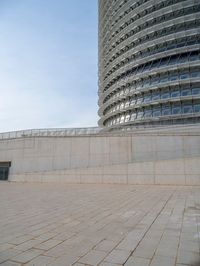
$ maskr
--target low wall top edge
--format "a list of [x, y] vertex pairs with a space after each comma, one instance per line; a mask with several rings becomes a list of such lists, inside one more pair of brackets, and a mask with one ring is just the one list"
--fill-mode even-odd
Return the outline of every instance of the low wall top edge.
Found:
[[130, 130], [110, 131], [106, 131], [101, 128], [97, 127], [77, 128], [59, 128], [37, 129], [31, 129], [15, 131], [8, 132], [4, 132], [0, 133], [0, 140], [9, 139], [14, 139], [32, 137], [69, 137], [100, 136], [117, 136], [138, 135], [191, 135], [195, 135], [200, 136], [200, 125], [198, 124], [188, 125], [170, 126], [150, 128], [135, 128]]

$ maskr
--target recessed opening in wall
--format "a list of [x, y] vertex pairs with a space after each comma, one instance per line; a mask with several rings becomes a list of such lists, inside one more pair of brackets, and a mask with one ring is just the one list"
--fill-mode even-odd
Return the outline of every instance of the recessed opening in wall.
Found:
[[10, 160], [9, 162], [0, 162], [0, 180], [4, 180], [4, 181], [8, 180], [9, 173], [9, 169], [11, 165], [11, 164]]

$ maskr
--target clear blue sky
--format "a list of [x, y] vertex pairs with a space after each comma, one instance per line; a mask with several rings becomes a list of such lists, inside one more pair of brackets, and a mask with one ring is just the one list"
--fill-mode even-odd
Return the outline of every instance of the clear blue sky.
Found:
[[97, 103], [98, 99], [97, 94], [98, 87], [97, 72], [97, 32], [98, 28], [97, 7], [97, 0], [0, 0], [0, 115], [0, 131], [6, 131], [30, 128], [61, 127], [73, 127], [96, 126], [98, 118], [97, 113], [98, 108]]

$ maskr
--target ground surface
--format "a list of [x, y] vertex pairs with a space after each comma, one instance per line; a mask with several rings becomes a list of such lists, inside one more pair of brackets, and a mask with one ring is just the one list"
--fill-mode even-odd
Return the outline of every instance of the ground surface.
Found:
[[113, 266], [111, 265], [144, 266], [199, 265], [200, 231], [200, 187], [141, 186], [123, 185], [81, 185], [27, 184], [0, 182], [0, 265], [42, 265], [66, 265], [73, 265], [77, 266], [90, 265]]

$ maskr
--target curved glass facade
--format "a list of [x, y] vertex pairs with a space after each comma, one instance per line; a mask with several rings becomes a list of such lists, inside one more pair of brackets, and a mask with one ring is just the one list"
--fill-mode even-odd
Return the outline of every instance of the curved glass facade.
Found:
[[179, 124], [200, 122], [200, 0], [138, 0], [134, 1], [124, 0], [99, 0], [99, 113], [100, 117], [99, 124], [102, 127], [112, 128], [117, 129], [139, 125], [146, 126]]

